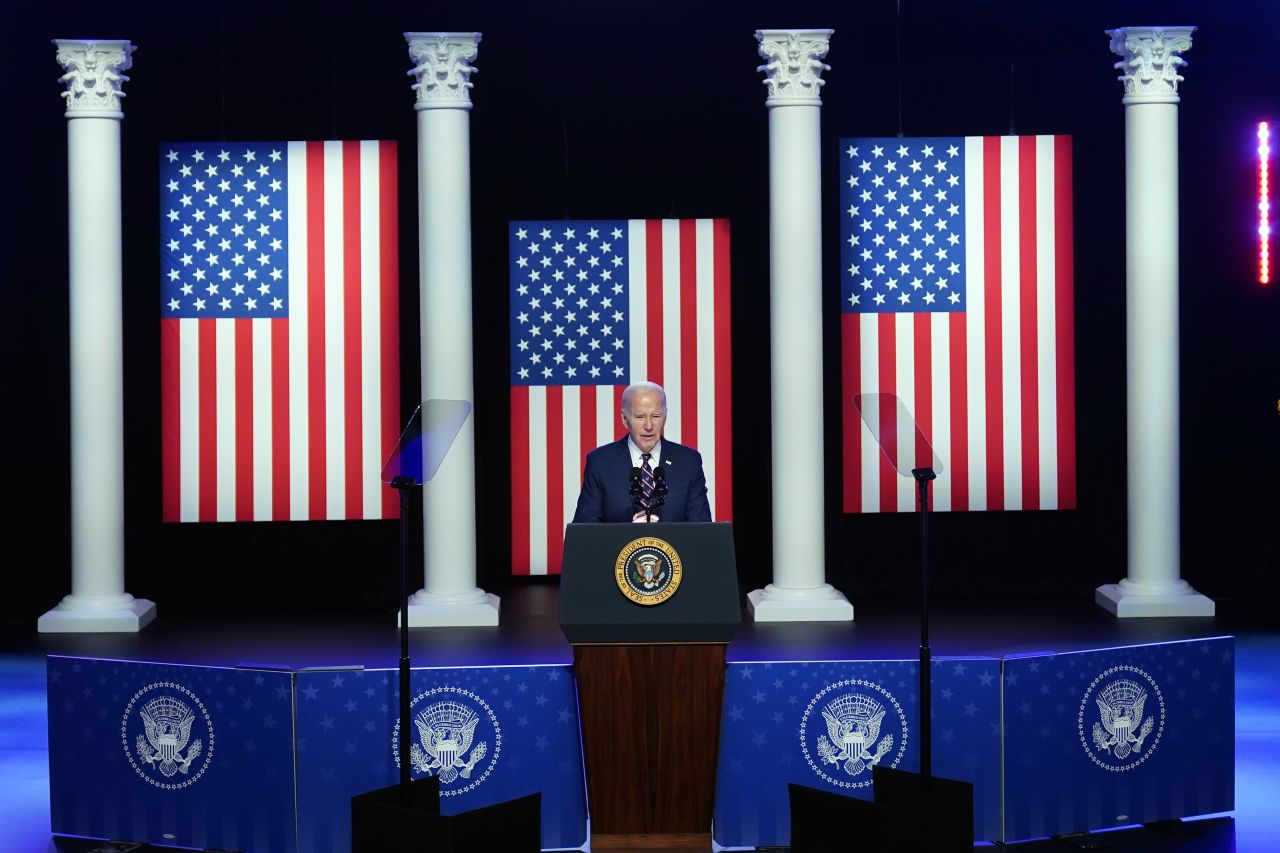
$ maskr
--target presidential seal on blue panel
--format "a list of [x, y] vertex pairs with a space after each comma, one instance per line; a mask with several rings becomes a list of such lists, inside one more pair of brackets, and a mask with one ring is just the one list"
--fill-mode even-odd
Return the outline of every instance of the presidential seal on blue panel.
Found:
[[682, 563], [679, 554], [667, 541], [654, 537], [641, 537], [631, 541], [621, 550], [615, 563], [615, 579], [620, 592], [635, 603], [648, 606], [661, 604], [671, 598], [680, 586], [682, 575]]
[[177, 790], [194, 784], [209, 766], [214, 750], [215, 738], [211, 719], [204, 704], [196, 694], [183, 685], [167, 681], [153, 683], [136, 692], [125, 707], [121, 727], [121, 734], [125, 755], [133, 769], [146, 781], [160, 789]]
[[1095, 678], [1083, 696], [1078, 716], [1078, 732], [1082, 746], [1092, 762], [1109, 771], [1124, 772], [1140, 765], [1154, 752], [1162, 736], [1165, 724], [1165, 705], [1162, 692], [1153, 678], [1141, 669], [1127, 665], [1119, 665], [1106, 670]]
[[[501, 752], [502, 736], [498, 719], [489, 705], [475, 693], [456, 687], [439, 687], [420, 694], [413, 699], [411, 705], [415, 733], [409, 750], [412, 773], [415, 778], [438, 776], [441, 796], [457, 796], [475, 789], [487, 779], [496, 765]], [[399, 720], [393, 728], [392, 750], [398, 768], [399, 764]]]
[[908, 739], [908, 729], [904, 712], [895, 697], [879, 684], [861, 679], [849, 679], [829, 685], [812, 699], [805, 710], [800, 729], [801, 746], [806, 762], [819, 777], [837, 787], [858, 788], [871, 786], [871, 767], [881, 763], [896, 768], [905, 753]]

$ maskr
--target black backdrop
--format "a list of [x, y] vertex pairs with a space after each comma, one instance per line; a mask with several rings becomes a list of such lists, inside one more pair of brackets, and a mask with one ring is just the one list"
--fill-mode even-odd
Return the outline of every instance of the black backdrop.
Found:
[[471, 113], [480, 585], [491, 591], [534, 581], [509, 579], [505, 223], [512, 218], [718, 216], [732, 219], [736, 537], [744, 589], [767, 583], [771, 569], [767, 463], [769, 439], [767, 120], [753, 30], [791, 25], [834, 27], [823, 106], [827, 507], [827, 577], [857, 601], [913, 593], [916, 522], [909, 516], [844, 516], [839, 512], [837, 138], [842, 135], [1070, 134], [1074, 135], [1078, 511], [939, 514], [934, 525], [939, 592], [952, 596], [1092, 596], [1093, 587], [1125, 575], [1125, 429], [1123, 107], [1104, 28], [1140, 24], [1198, 24], [1181, 104], [1183, 576], [1211, 596], [1249, 602], [1271, 597], [1278, 564], [1280, 287], [1254, 283], [1254, 122], [1280, 118], [1280, 5], [1268, 2], [950, 2], [939, 0], [793, 3], [617, 3], [553, 0], [538, 3], [268, 2], [21, 3], [5, 0], [0, 15], [7, 50], [1, 220], [4, 366], [5, 620], [31, 620], [69, 590], [69, 443], [65, 130], [52, 37], [125, 37], [138, 44], [123, 120], [127, 589], [167, 607], [392, 607], [395, 522], [164, 525], [160, 519], [156, 157], [161, 140], [384, 138], [400, 141], [403, 405], [408, 413], [418, 389], [415, 122], [403, 30], [483, 31]]

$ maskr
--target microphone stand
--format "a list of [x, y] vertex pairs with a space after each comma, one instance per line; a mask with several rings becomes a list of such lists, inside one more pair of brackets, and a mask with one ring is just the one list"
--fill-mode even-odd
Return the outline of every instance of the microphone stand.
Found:
[[665, 505], [665, 497], [669, 490], [666, 480], [665, 472], [660, 466], [653, 471], [654, 487], [653, 497], [657, 499], [655, 504], [651, 505], [642, 499], [641, 472], [640, 467], [633, 467], [630, 479], [630, 493], [637, 511], [644, 511], [646, 523], [652, 522], [654, 518], [653, 511]]

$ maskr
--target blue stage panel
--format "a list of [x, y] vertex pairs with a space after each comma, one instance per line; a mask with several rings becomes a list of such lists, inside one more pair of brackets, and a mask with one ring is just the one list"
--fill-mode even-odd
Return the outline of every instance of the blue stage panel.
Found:
[[48, 660], [49, 760], [52, 832], [61, 834], [124, 839], [187, 847], [255, 850], [259, 853], [291, 853], [296, 850], [294, 829], [292, 693], [290, 673], [49, 656]]
[[[786, 846], [790, 841], [790, 817], [787, 785], [793, 782], [863, 799], [872, 799], [871, 766], [876, 763], [913, 771], [919, 770], [918, 661], [776, 661], [731, 663], [728, 668], [722, 722], [713, 838], [725, 847]], [[932, 684], [934, 699], [934, 773], [974, 783], [975, 836], [992, 839], [999, 831], [999, 661], [989, 658], [935, 660]]]
[[933, 659], [932, 695], [933, 717], [932, 755], [933, 773], [936, 777], [971, 782], [974, 787], [973, 827], [975, 840], [995, 840], [999, 835], [1001, 797], [999, 757], [1001, 745], [999, 721], [999, 661], [989, 658], [953, 658]]
[[[434, 775], [440, 779], [442, 814], [454, 814], [534, 793], [542, 793], [542, 848], [580, 847], [586, 840], [586, 804], [575, 689], [569, 665], [548, 666], [414, 669], [411, 673], [413, 778]], [[397, 781], [398, 673], [394, 670], [316, 670], [297, 673], [297, 750], [299, 846], [305, 851], [350, 851], [350, 798], [355, 794], [392, 785]]]
[[1234, 807], [1234, 641], [1230, 637], [1067, 653], [1021, 656], [1004, 661], [1005, 789], [1004, 840], [1009, 841], [1229, 811]]

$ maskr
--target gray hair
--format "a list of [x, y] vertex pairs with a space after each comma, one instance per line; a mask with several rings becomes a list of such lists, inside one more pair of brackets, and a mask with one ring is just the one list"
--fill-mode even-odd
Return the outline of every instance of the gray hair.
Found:
[[648, 381], [640, 381], [627, 386], [621, 396], [621, 411], [630, 412], [630, 401], [633, 393], [647, 391], [656, 392], [659, 396], [663, 413], [667, 412], [667, 396], [665, 390], [658, 384]]

